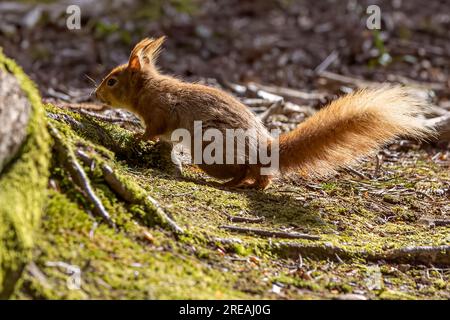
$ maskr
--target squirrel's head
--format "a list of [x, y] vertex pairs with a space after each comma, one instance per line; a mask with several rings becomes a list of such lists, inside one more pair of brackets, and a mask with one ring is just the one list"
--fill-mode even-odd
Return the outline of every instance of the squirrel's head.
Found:
[[131, 52], [128, 63], [114, 68], [103, 80], [96, 90], [95, 95], [99, 100], [113, 107], [120, 107], [133, 109], [133, 103], [137, 97], [139, 91], [143, 86], [146, 79], [157, 71], [155, 66], [155, 62], [165, 38], [164, 36], [157, 39], [146, 38], [140, 41]]

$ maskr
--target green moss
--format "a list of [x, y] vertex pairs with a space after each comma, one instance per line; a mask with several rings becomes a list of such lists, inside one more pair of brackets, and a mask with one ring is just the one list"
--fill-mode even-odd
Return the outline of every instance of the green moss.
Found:
[[403, 292], [390, 290], [385, 290], [384, 292], [383, 290], [379, 296], [380, 299], [387, 300], [415, 300], [415, 297]]
[[233, 251], [237, 254], [243, 256], [249, 255], [251, 252], [248, 251], [250, 250], [241, 244], [237, 243], [236, 243], [232, 245], [232, 247]]
[[306, 280], [295, 276], [294, 277], [287, 275], [280, 275], [282, 276], [275, 277], [272, 282], [278, 282], [280, 283], [294, 286], [300, 289], [307, 289], [313, 291], [320, 292], [322, 288], [321, 287], [318, 283], [310, 280]]
[[46, 128], [43, 111], [39, 95], [34, 85], [17, 65], [11, 60], [5, 57], [0, 50], [0, 68], [13, 74], [18, 80], [32, 107], [32, 112], [28, 126], [28, 135], [16, 159], [2, 172], [0, 179], [0, 297], [7, 297], [12, 292], [16, 282], [24, 266], [31, 257], [31, 251], [34, 241], [35, 229], [39, 223], [42, 209], [44, 205], [48, 175], [49, 151], [49, 138]]
[[[175, 243], [169, 249], [163, 246], [161, 250], [141, 238], [139, 234], [140, 228], [129, 228], [125, 231], [116, 233], [105, 225], [101, 225], [93, 231], [94, 220], [65, 196], [52, 191], [38, 242], [39, 254], [35, 262], [52, 284], [42, 291], [44, 285], [28, 273], [24, 278], [21, 292], [15, 298], [22, 298], [29, 296], [51, 299], [70, 298], [148, 299], [161, 298], [171, 299], [184, 298], [246, 298], [245, 294], [234, 291], [232, 286], [235, 276], [209, 268], [193, 256], [186, 255]], [[69, 290], [67, 286], [70, 275], [62, 268], [53, 267], [51, 263], [60, 261], [81, 268], [81, 288]], [[205, 249], [199, 256], [201, 259], [209, 257]], [[155, 231], [156, 238], [163, 235]]]

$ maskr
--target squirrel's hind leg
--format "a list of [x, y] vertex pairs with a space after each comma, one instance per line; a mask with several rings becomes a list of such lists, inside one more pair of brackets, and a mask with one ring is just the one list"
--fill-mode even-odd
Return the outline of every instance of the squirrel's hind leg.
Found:
[[261, 175], [255, 180], [254, 185], [255, 189], [257, 189], [264, 190], [268, 188], [270, 184], [273, 177], [274, 176], [268, 175]]
[[262, 175], [257, 177], [257, 178], [250, 182], [248, 180], [251, 178], [247, 178], [240, 184], [235, 186], [238, 188], [249, 189], [265, 190], [269, 186], [272, 179], [272, 176]]
[[251, 167], [241, 171], [239, 176], [234, 177], [233, 179], [223, 184], [225, 185], [223, 186], [232, 187], [249, 189], [253, 189], [264, 190], [269, 186], [271, 181], [273, 177], [272, 175], [261, 175], [260, 171], [260, 167], [256, 166], [257, 167]]
[[248, 168], [246, 167], [245, 167], [240, 170], [239, 171], [237, 175], [235, 176], [230, 180], [226, 182], [222, 183], [222, 186], [227, 187], [238, 187], [246, 181], [247, 179]]

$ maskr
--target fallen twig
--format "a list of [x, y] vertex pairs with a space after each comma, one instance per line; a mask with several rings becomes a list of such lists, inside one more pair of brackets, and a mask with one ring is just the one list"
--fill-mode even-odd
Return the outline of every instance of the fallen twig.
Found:
[[249, 83], [247, 87], [247, 90], [251, 92], [256, 95], [256, 96], [271, 102], [273, 104], [258, 116], [260, 118], [262, 122], [264, 122], [272, 115], [281, 112], [284, 102], [284, 98], [278, 95], [273, 94], [265, 91], [261, 89], [253, 83]]
[[285, 238], [298, 239], [319, 240], [320, 238], [319, 236], [300, 233], [294, 232], [290, 232], [274, 231], [252, 228], [247, 228], [234, 226], [224, 225], [223, 226], [219, 226], [219, 228], [235, 232], [247, 234], [253, 234], [268, 237]]
[[[349, 76], [346, 76], [327, 71], [318, 72], [319, 76], [328, 80], [344, 84], [352, 85], [358, 88], [362, 88], [366, 87], [377, 86], [380, 84], [379, 83], [362, 79]], [[396, 76], [394, 80], [399, 82], [410, 86], [414, 86], [420, 88], [425, 88], [429, 90], [433, 90], [437, 91], [442, 90], [446, 87], [440, 83], [431, 83], [419, 82], [399, 76]]]
[[431, 196], [424, 192], [418, 190], [412, 189], [410, 190], [413, 192], [414, 194], [414, 192], [423, 196], [427, 198], [432, 201], [435, 201], [432, 196]]
[[318, 73], [320, 77], [336, 82], [353, 85], [358, 88], [370, 86], [374, 85], [375, 83], [361, 79], [342, 75], [326, 71], [323, 71]]
[[81, 285], [81, 270], [78, 266], [69, 264], [65, 262], [61, 261], [49, 261], [44, 264], [48, 267], [56, 267], [62, 269], [70, 276], [67, 280], [67, 285], [69, 289], [75, 290], [79, 290]]
[[383, 160], [383, 156], [380, 154], [376, 154], [375, 157], [376, 162], [374, 171], [373, 176], [374, 178], [378, 178], [381, 167]]
[[346, 167], [348, 168], [345, 168], [345, 170], [357, 176], [362, 179], [367, 179], [365, 180], [369, 179], [369, 177], [362, 173], [358, 171], [357, 170], [350, 167]]
[[257, 98], [244, 98], [246, 99], [242, 99], [242, 103], [250, 107], [267, 107], [273, 104], [273, 102], [265, 99]]
[[54, 98], [58, 99], [68, 102], [72, 101], [71, 100], [71, 96], [64, 93], [60, 92], [57, 91], [52, 88], [49, 88], [47, 91], [47, 95]]
[[258, 223], [264, 221], [264, 217], [248, 217], [238, 216], [234, 216], [227, 214], [226, 215], [229, 221], [234, 222], [241, 222]]
[[324, 60], [316, 67], [314, 71], [318, 73], [324, 72], [339, 56], [338, 52], [335, 50], [333, 50], [330, 55], [327, 56], [325, 60]]
[[224, 79], [219, 77], [217, 80], [223, 87], [227, 88], [235, 93], [240, 95], [244, 95], [246, 93], [247, 89], [246, 87], [238, 84], [232, 83]]
[[314, 108], [313, 108], [309, 106], [301, 106], [287, 101], [284, 103], [283, 110], [286, 113], [291, 113], [293, 112], [298, 113], [302, 113], [306, 115], [306, 116], [310, 116], [317, 112], [316, 111]]
[[234, 238], [224, 238], [214, 237], [211, 242], [214, 243], [220, 243], [226, 245], [239, 243], [237, 244], [240, 244], [244, 242], [240, 239]]
[[260, 90], [267, 92], [267, 93], [283, 97], [295, 98], [305, 100], [319, 100], [325, 98], [326, 94], [319, 92], [306, 92], [295, 89], [290, 88], [270, 86], [258, 84], [253, 82], [249, 83], [249, 85], [253, 90], [253, 91]]
[[272, 102], [273, 103], [278, 103], [282, 104], [284, 103], [284, 99], [282, 96], [274, 94], [262, 89], [261, 87], [254, 83], [249, 83], [247, 86], [247, 90], [249, 91], [258, 97]]
[[263, 123], [264, 122], [268, 120], [267, 119], [272, 115], [275, 114], [280, 113], [283, 108], [283, 102], [282, 100], [274, 103], [265, 111], [259, 115], [259, 117]]

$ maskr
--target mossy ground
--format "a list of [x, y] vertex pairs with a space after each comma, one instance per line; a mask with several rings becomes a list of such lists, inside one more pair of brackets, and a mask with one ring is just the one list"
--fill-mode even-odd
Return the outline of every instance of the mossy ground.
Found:
[[[403, 152], [401, 160], [383, 163], [379, 178], [362, 180], [346, 173], [324, 181], [304, 181], [297, 179], [280, 179], [267, 191], [232, 190], [216, 186], [212, 180], [194, 167], [187, 166], [181, 179], [170, 174], [156, 147], [149, 143], [136, 143], [130, 131], [47, 105], [48, 114], [68, 115], [79, 124], [50, 120], [74, 148], [85, 148], [94, 157], [111, 165], [118, 174], [156, 199], [170, 216], [187, 232], [179, 237], [163, 228], [145, 207], [125, 203], [116, 196], [105, 183], [98, 168], [85, 168], [98, 195], [118, 226], [116, 232], [91, 214], [89, 205], [57, 161], [53, 163], [50, 194], [34, 255], [34, 264], [23, 277], [14, 297], [20, 299], [46, 298], [113, 299], [218, 298], [281, 298], [298, 299], [338, 297], [346, 293], [360, 294], [375, 299], [449, 298], [449, 270], [430, 265], [374, 263], [351, 253], [363, 250], [373, 253], [406, 246], [441, 245], [450, 243], [449, 226], [431, 227], [419, 222], [421, 217], [428, 216], [448, 218], [449, 201], [444, 191], [450, 180], [448, 168], [435, 164], [422, 149]], [[229, 224], [274, 230], [297, 231], [322, 236], [320, 241], [275, 239], [230, 233], [218, 227]], [[276, 249], [287, 242], [301, 244], [334, 245], [344, 250], [350, 258], [303, 256], [288, 259]], [[81, 288], [69, 290], [68, 284], [74, 276], [67, 269], [54, 263], [61, 262], [80, 268], [81, 274]], [[226, 216], [265, 217], [261, 223], [231, 223]], [[369, 161], [357, 169], [365, 173], [372, 173], [375, 165]]]

